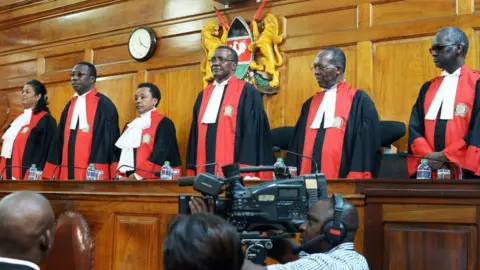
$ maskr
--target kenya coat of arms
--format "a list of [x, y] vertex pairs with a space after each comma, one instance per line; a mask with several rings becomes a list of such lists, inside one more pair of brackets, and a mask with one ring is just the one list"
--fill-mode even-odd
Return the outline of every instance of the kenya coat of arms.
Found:
[[[253, 84], [262, 94], [276, 94], [279, 86], [279, 79], [280, 75], [277, 68], [283, 65], [283, 58], [279, 48], [285, 37], [285, 32], [281, 33], [278, 19], [275, 15], [268, 13], [264, 16], [263, 21], [257, 22], [266, 1], [264, 0], [254, 18], [249, 25], [242, 17], [236, 17], [230, 25], [227, 24], [226, 20], [215, 7], [215, 11], [222, 26], [213, 21], [208, 22], [204, 27], [202, 31], [202, 47], [205, 53], [205, 58], [202, 62], [201, 66], [201, 70], [204, 74], [204, 86], [206, 86], [213, 78], [209, 61], [217, 47], [221, 45], [226, 45], [232, 47], [237, 53], [239, 58], [239, 62], [235, 73], [238, 78], [246, 80]], [[285, 22], [284, 17], [281, 22]]]

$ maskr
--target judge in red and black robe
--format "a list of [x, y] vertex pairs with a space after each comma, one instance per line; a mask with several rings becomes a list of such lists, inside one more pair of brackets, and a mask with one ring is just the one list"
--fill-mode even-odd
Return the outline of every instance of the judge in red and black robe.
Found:
[[77, 93], [67, 104], [62, 113], [56, 138], [49, 154], [48, 161], [45, 167], [44, 176], [51, 177], [53, 173], [55, 178], [61, 180], [69, 179], [86, 180], [86, 169], [92, 162], [96, 169], [104, 172], [104, 179], [110, 179], [114, 177], [117, 169], [119, 150], [114, 146], [119, 137], [118, 114], [115, 105], [108, 97], [98, 92], [94, 86], [96, 79], [96, 69], [92, 64], [85, 62], [80, 62], [73, 69], [71, 75], [72, 86]]
[[[442, 168], [452, 169], [454, 179], [459, 177], [459, 170], [449, 162], [454, 162], [463, 168], [465, 178], [471, 178], [480, 175], [480, 119], [479, 115], [480, 109], [480, 73], [472, 70], [465, 65], [465, 58], [468, 48], [468, 39], [461, 29], [448, 27], [440, 30], [434, 37], [430, 51], [437, 67], [443, 69], [442, 75], [425, 83], [422, 87], [416, 102], [412, 110], [409, 126], [409, 153], [416, 156], [430, 158], [429, 163], [435, 175], [435, 170]], [[408, 158], [408, 172], [410, 177], [415, 177], [417, 167], [420, 162], [419, 158]]]
[[[194, 108], [187, 153], [187, 175], [193, 175], [205, 172], [222, 175], [221, 167], [228, 164], [237, 163], [241, 166], [250, 166], [273, 165], [274, 159], [270, 137], [270, 130], [268, 121], [261, 96], [254, 86], [244, 81], [237, 79], [234, 74], [238, 59], [236, 52], [228, 46], [219, 46], [211, 59], [212, 72], [215, 78], [215, 82], [209, 85], [197, 97]], [[272, 172], [262, 174], [256, 174], [255, 176], [268, 179], [272, 179]]]
[[161, 99], [161, 93], [156, 85], [149, 83], [141, 83], [137, 88], [135, 98], [136, 109], [140, 116], [127, 124], [122, 135], [115, 145], [121, 149], [120, 159], [118, 165], [118, 170], [131, 180], [153, 179], [157, 178], [153, 172], [159, 172], [167, 160], [173, 168], [181, 169], [181, 162], [174, 123], [168, 118], [160, 114], [156, 109]]
[[296, 166], [299, 175], [316, 172], [316, 163], [320, 172], [324, 173], [327, 179], [346, 178], [369, 179], [377, 176], [381, 154], [381, 147], [378, 115], [373, 102], [365, 92], [349, 86], [344, 80], [344, 73], [346, 61], [344, 53], [340, 49], [333, 47], [329, 47], [319, 52], [314, 61], [315, 76], [320, 87], [327, 90], [319, 92], [305, 102], [295, 128], [294, 136], [289, 146], [289, 150], [311, 158], [316, 162], [294, 155], [288, 154], [286, 158], [286, 164], [290, 166]]
[[54, 137], [57, 127], [55, 119], [51, 116], [47, 104], [46, 88], [42, 83], [36, 80], [33, 80], [26, 83], [21, 93], [22, 100], [22, 104], [24, 108], [24, 113], [16, 118], [10, 125], [2, 138], [3, 142], [0, 163], [0, 168], [3, 179], [11, 179], [20, 180], [28, 178], [28, 168], [35, 164], [37, 169], [42, 171], [46, 162], [48, 152]]

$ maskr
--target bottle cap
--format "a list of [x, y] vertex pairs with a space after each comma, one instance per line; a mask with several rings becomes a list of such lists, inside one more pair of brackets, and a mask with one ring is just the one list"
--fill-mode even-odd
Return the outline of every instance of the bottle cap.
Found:
[[166, 161], [165, 160], [164, 165], [170, 165], [170, 162], [168, 161]]
[[277, 162], [280, 161], [284, 162], [283, 161], [283, 158], [279, 157], [278, 159], [277, 157]]
[[32, 168], [36, 168], [36, 164], [32, 164], [31, 166]]

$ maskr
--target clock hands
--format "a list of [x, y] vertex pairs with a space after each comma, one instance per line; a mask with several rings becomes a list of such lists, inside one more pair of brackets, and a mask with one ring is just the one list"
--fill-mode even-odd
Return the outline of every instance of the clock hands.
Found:
[[140, 45], [143, 46], [143, 47], [148, 49], [149, 48], [142, 43], [140, 38], [138, 38]]

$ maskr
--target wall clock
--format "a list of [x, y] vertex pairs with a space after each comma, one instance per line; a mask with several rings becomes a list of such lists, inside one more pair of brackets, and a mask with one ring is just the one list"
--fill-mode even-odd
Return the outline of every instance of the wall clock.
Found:
[[132, 31], [129, 39], [128, 48], [130, 54], [133, 59], [140, 62], [145, 61], [152, 57], [154, 53], [157, 46], [157, 39], [155, 33], [152, 28], [148, 27], [139, 27]]

